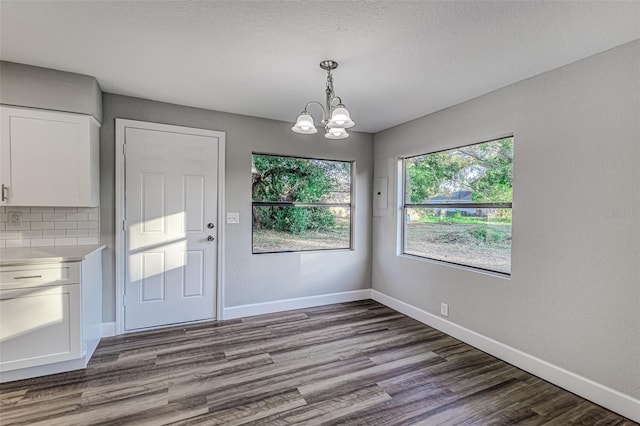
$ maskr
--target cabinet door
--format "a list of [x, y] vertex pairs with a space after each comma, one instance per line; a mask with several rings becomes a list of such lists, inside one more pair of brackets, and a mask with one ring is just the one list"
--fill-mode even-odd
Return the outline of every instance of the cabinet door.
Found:
[[95, 206], [93, 190], [95, 183], [93, 179], [96, 174], [91, 171], [97, 152], [97, 141], [91, 141], [98, 134], [92, 127], [98, 128], [91, 116], [20, 108], [2, 107], [1, 157], [0, 162], [2, 183], [7, 187], [5, 194], [8, 199], [2, 203], [9, 205], [38, 206]]
[[80, 358], [82, 354], [81, 349], [80, 300], [80, 284], [49, 287], [37, 287], [0, 291], [0, 371], [7, 371]]

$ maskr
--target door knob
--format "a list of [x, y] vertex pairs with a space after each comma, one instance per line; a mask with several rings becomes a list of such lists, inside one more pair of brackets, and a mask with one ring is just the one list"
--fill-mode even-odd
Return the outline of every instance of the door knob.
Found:
[[212, 229], [214, 228], [214, 224], [212, 223], [208, 223], [207, 228]]
[[209, 241], [214, 241], [214, 237], [210, 235], [207, 237], [208, 242]]

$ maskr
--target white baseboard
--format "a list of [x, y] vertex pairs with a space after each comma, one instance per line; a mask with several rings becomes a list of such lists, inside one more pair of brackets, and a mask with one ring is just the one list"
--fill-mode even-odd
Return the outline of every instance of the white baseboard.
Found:
[[328, 294], [281, 300], [252, 304], [242, 305], [224, 308], [222, 318], [226, 320], [264, 314], [311, 307], [354, 301], [371, 299], [371, 289], [365, 289], [359, 290]]
[[101, 332], [101, 337], [108, 337], [115, 336], [116, 332], [116, 327], [115, 322], [104, 322], [106, 323], [102, 323]]
[[371, 290], [371, 298], [393, 309], [462, 341], [541, 378], [593, 402], [640, 423], [640, 400], [634, 398], [533, 356], [461, 326], [375, 290]]

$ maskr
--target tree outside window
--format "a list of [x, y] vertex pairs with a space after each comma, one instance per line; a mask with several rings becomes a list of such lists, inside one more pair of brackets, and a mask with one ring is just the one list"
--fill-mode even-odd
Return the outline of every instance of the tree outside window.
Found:
[[403, 228], [403, 253], [465, 266], [507, 274], [511, 273], [513, 137], [509, 137], [454, 149], [405, 158], [403, 162], [404, 179]]
[[349, 249], [351, 245], [351, 198], [352, 162], [347, 162], [261, 154], [253, 153], [252, 160], [253, 253], [266, 253], [296, 251], [340, 249]]

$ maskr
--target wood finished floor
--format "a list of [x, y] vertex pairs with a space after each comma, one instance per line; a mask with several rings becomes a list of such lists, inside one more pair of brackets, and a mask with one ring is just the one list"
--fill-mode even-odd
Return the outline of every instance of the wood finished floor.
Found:
[[257, 424], [280, 425], [302, 424], [407, 425], [513, 425], [630, 425], [634, 423], [371, 300], [305, 309], [243, 319], [177, 327], [103, 339], [87, 369], [0, 385], [0, 425], [77, 425], [128, 424], [225, 425]]

